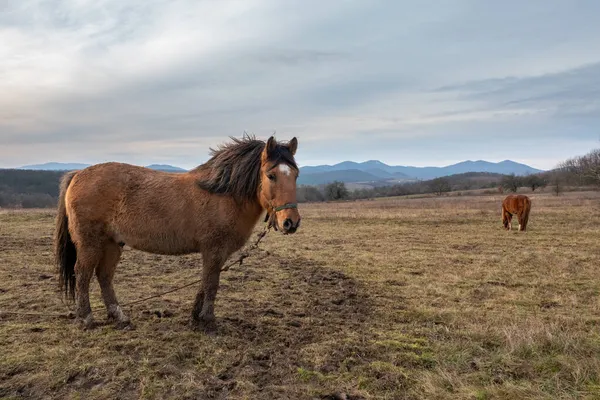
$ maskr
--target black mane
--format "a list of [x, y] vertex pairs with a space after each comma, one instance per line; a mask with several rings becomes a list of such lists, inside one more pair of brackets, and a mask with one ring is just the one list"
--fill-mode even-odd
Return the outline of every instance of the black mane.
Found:
[[[261, 156], [266, 145], [265, 141], [258, 140], [253, 136], [244, 135], [241, 139], [231, 137], [232, 142], [221, 145], [216, 149], [211, 149], [211, 159], [196, 168], [193, 172], [203, 172], [204, 176], [197, 182], [200, 188], [216, 194], [229, 194], [239, 200], [252, 201], [256, 199], [261, 182]], [[297, 165], [292, 154], [286, 145], [278, 143], [273, 150], [269, 152], [268, 161], [272, 162], [274, 166], [281, 164], [286, 164], [298, 171]]]

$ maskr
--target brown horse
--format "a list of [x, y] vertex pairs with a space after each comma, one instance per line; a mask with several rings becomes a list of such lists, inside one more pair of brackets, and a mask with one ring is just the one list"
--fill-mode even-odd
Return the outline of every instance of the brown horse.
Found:
[[66, 296], [76, 301], [76, 315], [87, 329], [94, 325], [89, 299], [89, 283], [95, 271], [109, 318], [117, 321], [117, 326], [126, 327], [131, 323], [119, 306], [112, 283], [115, 270], [125, 244], [135, 249], [157, 254], [174, 255], [201, 253], [203, 260], [202, 283], [195, 300], [192, 315], [192, 326], [210, 332], [216, 329], [214, 306], [221, 269], [228, 257], [243, 246], [250, 236], [256, 223], [266, 210], [275, 228], [286, 234], [294, 233], [300, 225], [300, 217], [296, 204], [296, 183], [298, 168], [294, 158], [298, 143], [295, 137], [289, 143], [278, 144], [273, 136], [266, 142], [246, 136], [212, 150], [211, 159], [190, 172], [180, 174], [161, 172], [141, 167], [119, 163], [98, 164], [76, 172], [69, 173], [62, 179], [56, 228], [55, 247], [56, 261], [59, 267], [61, 286]]
[[514, 194], [506, 197], [502, 204], [502, 221], [505, 229], [510, 230], [512, 229], [512, 216], [517, 214], [519, 225], [519, 231], [525, 231], [527, 226], [531, 205], [531, 201], [527, 196]]

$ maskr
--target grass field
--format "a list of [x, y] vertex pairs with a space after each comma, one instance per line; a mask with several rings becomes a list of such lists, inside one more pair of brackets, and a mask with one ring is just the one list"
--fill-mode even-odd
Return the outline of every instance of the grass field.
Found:
[[[302, 205], [303, 226], [295, 236], [268, 234], [260, 253], [248, 259], [246, 264], [224, 273], [216, 307], [219, 329], [215, 338], [191, 331], [187, 325], [196, 288], [188, 288], [135, 307], [129, 311], [137, 330], [121, 332], [108, 325], [84, 332], [71, 319], [3, 314], [2, 310], [42, 313], [66, 313], [67, 306], [60, 302], [52, 260], [53, 211], [0, 212], [0, 398], [167, 399], [600, 399], [600, 192], [582, 192], [561, 195], [535, 194], [527, 233], [503, 231], [500, 219], [501, 195], [418, 199], [389, 199], [376, 201]], [[123, 303], [186, 283], [199, 277], [200, 256], [168, 257], [127, 251], [117, 271], [116, 290]], [[99, 321], [105, 316], [96, 281], [92, 287], [92, 305]]]

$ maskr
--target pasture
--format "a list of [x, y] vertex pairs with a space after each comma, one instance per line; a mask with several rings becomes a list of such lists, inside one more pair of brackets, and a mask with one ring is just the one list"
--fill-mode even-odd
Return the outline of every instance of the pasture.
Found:
[[[0, 211], [0, 398], [247, 399], [600, 399], [600, 192], [578, 192], [554, 196], [548, 193], [530, 195], [533, 203], [527, 232], [505, 232], [501, 222], [501, 195], [430, 198], [400, 198], [358, 202], [301, 205], [302, 226], [296, 235], [284, 236], [272, 231], [244, 265], [223, 273], [216, 303], [218, 334], [212, 337], [190, 330], [188, 324], [197, 287], [191, 287], [133, 307], [129, 313], [137, 329], [123, 332], [107, 324], [87, 332], [67, 318], [3, 314], [7, 310], [47, 314], [67, 313], [67, 305], [61, 303], [52, 255], [54, 210]], [[126, 250], [114, 280], [118, 296], [124, 303], [184, 284], [200, 277], [200, 255], [167, 257]], [[91, 301], [99, 323], [106, 317], [96, 279], [92, 280]]]

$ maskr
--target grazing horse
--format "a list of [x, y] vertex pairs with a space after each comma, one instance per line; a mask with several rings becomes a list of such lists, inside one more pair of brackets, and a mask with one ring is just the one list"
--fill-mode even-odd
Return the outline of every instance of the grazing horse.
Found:
[[513, 194], [506, 197], [502, 204], [502, 221], [505, 229], [510, 230], [512, 229], [512, 215], [517, 214], [519, 225], [519, 231], [525, 231], [527, 226], [531, 205], [531, 201], [526, 195], [517, 195]]
[[292, 234], [299, 228], [301, 218], [296, 205], [296, 182], [299, 170], [294, 158], [298, 143], [296, 137], [286, 143], [278, 143], [273, 136], [266, 142], [245, 136], [211, 150], [210, 160], [187, 173], [169, 173], [121, 163], [104, 163], [66, 174], [61, 183], [55, 239], [56, 262], [59, 266], [60, 282], [64, 295], [76, 301], [76, 315], [86, 329], [95, 326], [89, 300], [89, 283], [95, 271], [109, 318], [116, 321], [118, 327], [127, 327], [131, 322], [119, 306], [113, 286], [114, 273], [125, 244], [135, 249], [156, 254], [171, 255], [201, 253], [203, 261], [202, 282], [196, 297], [192, 313], [192, 327], [209, 332], [215, 332], [214, 303], [218, 288], [221, 269], [230, 255], [241, 248], [251, 236], [254, 226], [266, 210], [275, 229], [285, 234]]

